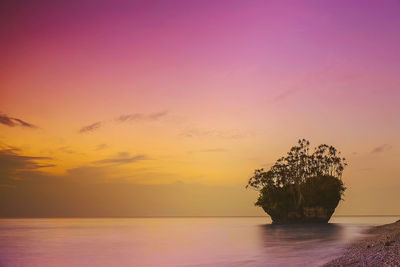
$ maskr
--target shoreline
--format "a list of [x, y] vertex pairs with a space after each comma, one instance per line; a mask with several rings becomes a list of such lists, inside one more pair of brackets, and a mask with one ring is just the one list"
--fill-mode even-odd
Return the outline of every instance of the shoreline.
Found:
[[370, 228], [366, 233], [368, 236], [356, 241], [349, 246], [342, 255], [322, 265], [322, 267], [345, 266], [400, 266], [400, 220], [393, 223], [377, 226]]

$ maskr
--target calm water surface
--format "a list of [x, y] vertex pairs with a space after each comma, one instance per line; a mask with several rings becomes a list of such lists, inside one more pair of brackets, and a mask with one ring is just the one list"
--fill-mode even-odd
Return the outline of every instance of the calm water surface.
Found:
[[0, 266], [58, 266], [223, 266], [317, 266], [340, 254], [349, 242], [364, 235], [363, 232], [370, 226], [393, 222], [400, 218], [392, 217], [334, 217], [328, 225], [283, 226], [271, 225], [268, 218], [258, 217], [226, 218], [127, 218], [115, 219], [111, 218], [99, 219], [0, 219]]

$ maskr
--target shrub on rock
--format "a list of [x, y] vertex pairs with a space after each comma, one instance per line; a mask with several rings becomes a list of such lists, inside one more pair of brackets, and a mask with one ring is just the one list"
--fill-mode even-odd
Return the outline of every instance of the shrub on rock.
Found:
[[344, 169], [347, 164], [345, 158], [340, 157], [340, 153], [334, 147], [323, 144], [315, 148], [313, 153], [309, 152], [310, 141], [303, 139], [298, 141], [298, 145], [291, 148], [286, 157], [279, 158], [274, 165], [267, 172], [263, 169], [256, 169], [253, 176], [249, 180], [247, 187], [251, 187], [259, 191], [259, 197], [255, 205], [260, 206], [270, 215], [274, 223], [320, 222], [328, 222], [338, 204], [342, 198], [345, 188], [341, 178]]

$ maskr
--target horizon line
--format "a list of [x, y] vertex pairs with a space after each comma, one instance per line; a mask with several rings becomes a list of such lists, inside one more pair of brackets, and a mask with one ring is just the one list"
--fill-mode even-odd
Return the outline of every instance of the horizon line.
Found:
[[[179, 216], [67, 216], [51, 216], [53, 217], [45, 216], [36, 216], [26, 217], [20, 216], [8, 217], [4, 217], [0, 216], [0, 219], [77, 219], [81, 218], [84, 219], [117, 218], [122, 218], [120, 219], [127, 218], [271, 218], [268, 216], [251, 216], [243, 215], [245, 216], [235, 215], [230, 215], [224, 216], [226, 215], [216, 216], [202, 216], [192, 215], [184, 216], [177, 215]], [[373, 215], [363, 214], [361, 215], [333, 215], [332, 218], [335, 217], [400, 217], [400, 214], [377, 215], [377, 214]]]

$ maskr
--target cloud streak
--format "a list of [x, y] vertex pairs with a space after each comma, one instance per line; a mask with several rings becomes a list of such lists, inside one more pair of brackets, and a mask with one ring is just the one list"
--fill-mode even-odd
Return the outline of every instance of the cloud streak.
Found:
[[42, 168], [56, 166], [53, 164], [46, 163], [42, 161], [53, 160], [49, 157], [42, 157], [28, 156], [20, 155], [18, 149], [12, 148], [6, 149], [0, 149], [0, 186], [12, 186], [14, 181], [19, 179], [21, 174], [27, 171], [32, 172], [38, 172]]
[[4, 114], [0, 114], [0, 124], [2, 124], [11, 127], [21, 126], [20, 127], [35, 129], [38, 128], [38, 127], [21, 119], [13, 117], [10, 117]]
[[[168, 111], [160, 111], [162, 112], [157, 112], [148, 114], [140, 113], [136, 113], [121, 115], [117, 117], [112, 121], [120, 123], [131, 122], [137, 122], [152, 121], [156, 121], [164, 117], [168, 114]], [[83, 127], [77, 132], [81, 133], [85, 133], [97, 131], [107, 123], [109, 123], [106, 121], [100, 121], [93, 123]]]
[[181, 132], [180, 136], [189, 138], [210, 137], [215, 137], [225, 139], [238, 139], [246, 137], [246, 134], [237, 130], [224, 130], [212, 129], [208, 130], [204, 129], [199, 129], [193, 128], [191, 129], [187, 129]]
[[381, 153], [389, 150], [393, 147], [392, 146], [388, 144], [384, 144], [382, 145], [381, 145], [377, 147], [376, 147], [370, 152], [373, 154]]
[[94, 161], [91, 163], [98, 164], [125, 164], [137, 162], [139, 161], [148, 159], [147, 155], [139, 154], [132, 156], [127, 152], [120, 152], [119, 154], [114, 157], [107, 158], [100, 160]]
[[105, 149], [109, 146], [108, 145], [104, 143], [97, 145], [95, 149], [93, 150], [97, 151]]
[[120, 116], [116, 118], [116, 121], [120, 122], [139, 121], [154, 121], [159, 119], [167, 115], [169, 113], [166, 111], [162, 111], [160, 112], [152, 113], [148, 114], [138, 113], [123, 115]]
[[83, 133], [92, 132], [99, 129], [102, 125], [103, 123], [99, 121], [83, 127], [79, 130], [79, 133]]
[[301, 79], [295, 84], [286, 90], [285, 90], [279, 94], [272, 98], [270, 102], [274, 103], [279, 102], [301, 91], [313, 89], [314, 87], [313, 85], [317, 82], [322, 82], [323, 80], [328, 78], [328, 74], [332, 73], [333, 68], [333, 64], [328, 66], [324, 67], [313, 72], [308, 73], [308, 74]]

